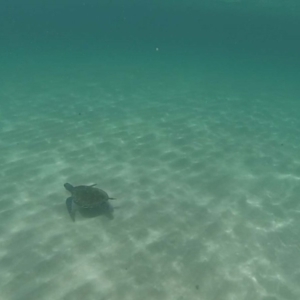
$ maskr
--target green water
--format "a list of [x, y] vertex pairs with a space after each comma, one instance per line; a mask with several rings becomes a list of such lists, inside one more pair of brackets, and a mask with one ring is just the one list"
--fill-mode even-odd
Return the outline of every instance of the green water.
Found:
[[[300, 120], [299, 116], [300, 76], [300, 8], [298, 2], [268, 1], [99, 1], [69, 2], [11, 1], [0, 5], [0, 245], [0, 300], [55, 299], [144, 299], [259, 300], [297, 300], [300, 296], [299, 282], [300, 216], [299, 198], [300, 174]], [[79, 215], [74, 224], [70, 218], [64, 201], [70, 194], [62, 188], [65, 181], [75, 185], [96, 183], [116, 199], [113, 221], [101, 216], [89, 218]]]

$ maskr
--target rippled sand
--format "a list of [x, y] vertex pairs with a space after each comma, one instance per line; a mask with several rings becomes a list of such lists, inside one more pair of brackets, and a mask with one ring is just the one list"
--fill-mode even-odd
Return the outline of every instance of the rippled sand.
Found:
[[[259, 99], [246, 102], [241, 98], [220, 96], [210, 97], [200, 92], [193, 94], [170, 86], [160, 91], [149, 90], [146, 85], [125, 93], [121, 90], [104, 89], [100, 83], [90, 82], [87, 87], [73, 91], [74, 81], [66, 84], [62, 81], [37, 94], [20, 87], [24, 94], [7, 87], [6, 115], [2, 113], [0, 163], [1, 167], [0, 204], [0, 280], [1, 300], [46, 299], [86, 299], [136, 300], [145, 299], [201, 299], [205, 300], [248, 299], [294, 299], [299, 292], [299, 227], [299, 210], [300, 173], [298, 156], [299, 135], [294, 126], [298, 121], [283, 110]], [[76, 223], [71, 222], [64, 201], [70, 194], [62, 187], [66, 181], [75, 185], [96, 183], [112, 197], [118, 198], [112, 204], [118, 207], [115, 211], [113, 221], [104, 217], [88, 218], [78, 215]]]

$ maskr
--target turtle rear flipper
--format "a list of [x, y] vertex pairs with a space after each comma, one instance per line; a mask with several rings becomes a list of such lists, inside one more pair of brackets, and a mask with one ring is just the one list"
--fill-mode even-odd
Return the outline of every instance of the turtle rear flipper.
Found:
[[66, 204], [68, 212], [73, 222], [75, 222], [75, 215], [77, 208], [75, 203], [74, 202], [72, 197], [70, 197], [66, 199]]

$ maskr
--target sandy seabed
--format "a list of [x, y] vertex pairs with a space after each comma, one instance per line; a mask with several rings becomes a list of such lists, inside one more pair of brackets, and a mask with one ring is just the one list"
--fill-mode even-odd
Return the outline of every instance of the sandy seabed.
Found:
[[[164, 299], [168, 300], [191, 299], [211, 300], [248, 299], [295, 299], [299, 292], [299, 257], [300, 211], [298, 203], [300, 173], [299, 162], [299, 135], [294, 125], [297, 121], [279, 108], [269, 107], [266, 101], [255, 99], [250, 103], [238, 98], [220, 97], [210, 98], [204, 94], [191, 95], [185, 90], [175, 93], [172, 89], [150, 94], [147, 87], [123, 94], [117, 89], [109, 93], [92, 82], [88, 86], [96, 92], [86, 95], [61, 86], [46, 91], [31, 99], [30, 94], [6, 93], [7, 106], [1, 118], [0, 162], [1, 166], [0, 205], [0, 280], [1, 300], [111, 299], [116, 300]], [[101, 216], [94, 218], [86, 218], [78, 214], [76, 222], [71, 222], [64, 200], [70, 195], [62, 186], [66, 181], [74, 185], [95, 183], [112, 197], [118, 198], [111, 204], [115, 206], [113, 221]]]

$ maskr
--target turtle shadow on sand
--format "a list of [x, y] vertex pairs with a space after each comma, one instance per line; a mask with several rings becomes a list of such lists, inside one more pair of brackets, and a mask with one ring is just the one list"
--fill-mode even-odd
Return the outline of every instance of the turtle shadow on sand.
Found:
[[66, 199], [66, 206], [70, 216], [74, 223], [75, 221], [75, 215], [77, 211], [85, 218], [91, 218], [99, 216], [104, 215], [110, 219], [113, 219], [113, 213], [114, 209], [109, 202], [109, 200], [113, 200], [114, 198], [109, 197], [107, 193], [99, 188], [94, 188], [95, 185], [87, 186], [83, 185], [75, 187], [68, 183], [64, 183], [64, 187], [71, 193], [71, 197]]

